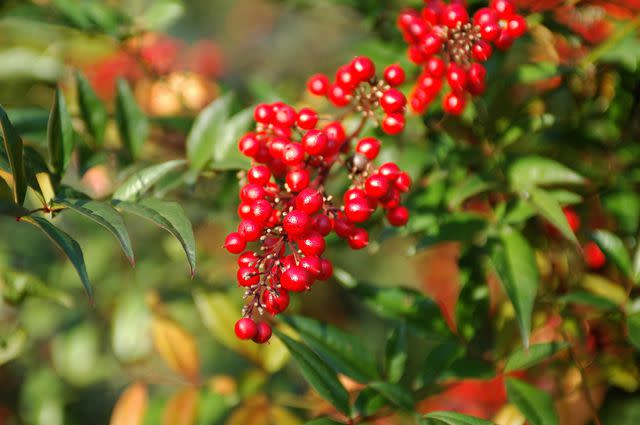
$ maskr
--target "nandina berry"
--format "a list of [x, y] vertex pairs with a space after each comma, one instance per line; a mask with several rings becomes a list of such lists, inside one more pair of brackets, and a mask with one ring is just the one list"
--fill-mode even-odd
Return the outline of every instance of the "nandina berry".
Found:
[[487, 42], [483, 40], [480, 40], [476, 42], [472, 48], [472, 53], [475, 60], [482, 62], [487, 61], [491, 56], [493, 51], [491, 45]]
[[467, 72], [467, 89], [473, 94], [479, 94], [484, 91], [486, 74], [486, 68], [482, 64], [474, 63], [469, 68]]
[[308, 187], [310, 180], [310, 172], [306, 169], [298, 169], [289, 171], [286, 176], [285, 181], [287, 185], [292, 192], [299, 192]]
[[273, 111], [271, 105], [265, 104], [258, 104], [254, 110], [254, 120], [259, 123], [265, 124], [269, 124], [273, 117]]
[[591, 241], [583, 246], [584, 257], [587, 265], [591, 270], [597, 270], [602, 268], [606, 263], [606, 257], [598, 245], [595, 242]]
[[350, 65], [352, 72], [359, 81], [364, 82], [370, 80], [375, 74], [375, 66], [373, 62], [369, 57], [360, 56], [353, 59]]
[[273, 120], [274, 124], [284, 127], [290, 127], [294, 125], [297, 119], [297, 115], [295, 109], [288, 105], [284, 104], [278, 108], [276, 112]]
[[248, 157], [253, 157], [257, 155], [261, 148], [261, 144], [254, 133], [247, 133], [240, 139], [238, 143], [239, 149], [241, 153]]
[[378, 139], [371, 137], [366, 137], [359, 140], [356, 146], [356, 152], [363, 154], [366, 158], [370, 160], [374, 160], [378, 155], [381, 147], [381, 143]]
[[425, 65], [426, 72], [427, 70], [429, 74], [434, 78], [439, 79], [443, 77], [445, 73], [446, 69], [445, 62], [440, 58], [435, 56], [431, 56], [427, 61]]
[[412, 183], [412, 180], [408, 173], [402, 171], [400, 172], [399, 172], [394, 182], [394, 187], [399, 191], [403, 193], [408, 191], [409, 190]]
[[248, 183], [241, 188], [240, 195], [240, 199], [244, 202], [250, 203], [256, 200], [265, 198], [267, 194], [263, 186], [252, 183]]
[[283, 226], [285, 231], [294, 239], [303, 236], [309, 229], [311, 224], [311, 220], [308, 214], [302, 211], [298, 210], [294, 210], [287, 214], [283, 221]]
[[290, 302], [290, 297], [287, 290], [281, 288], [280, 290], [266, 290], [263, 294], [262, 301], [265, 307], [266, 311], [274, 315], [278, 314], [286, 310]]
[[351, 248], [355, 250], [363, 249], [368, 245], [369, 239], [368, 232], [364, 229], [360, 228], [356, 228], [351, 234], [348, 239], [348, 243]]
[[239, 217], [242, 219], [252, 218], [252, 202], [241, 202], [238, 207], [237, 212]]
[[329, 279], [333, 274], [333, 268], [332, 264], [329, 260], [325, 259], [321, 259], [321, 271], [317, 279], [320, 280], [325, 281]]
[[246, 220], [242, 220], [238, 226], [238, 233], [243, 236], [243, 237], [247, 242], [251, 242], [257, 240], [260, 236], [262, 232], [262, 226], [258, 223], [253, 220], [249, 219], [244, 219]]
[[525, 33], [527, 29], [527, 25], [526, 21], [523, 16], [517, 15], [513, 15], [509, 20], [506, 28], [505, 29], [510, 37], [515, 38], [521, 37]]
[[405, 80], [405, 73], [403, 69], [399, 64], [393, 64], [386, 67], [384, 71], [384, 78], [387, 83], [391, 86], [398, 86], [402, 84]]
[[429, 56], [436, 54], [441, 50], [442, 46], [442, 41], [441, 37], [434, 32], [431, 32], [422, 40], [421, 45], [421, 51], [424, 55]]
[[380, 100], [380, 105], [385, 112], [388, 113], [398, 112], [402, 110], [406, 104], [406, 98], [403, 93], [398, 90], [394, 88], [390, 88], [384, 92]]
[[389, 223], [393, 226], [404, 226], [408, 222], [409, 216], [409, 212], [407, 208], [403, 206], [398, 206], [398, 207], [391, 209], [386, 213], [386, 217]]
[[469, 18], [466, 8], [462, 5], [458, 4], [450, 4], [444, 8], [441, 14], [440, 18], [440, 22], [444, 25], [452, 29], [464, 24], [468, 22]]
[[304, 236], [298, 240], [298, 247], [304, 255], [309, 256], [320, 256], [324, 252], [326, 245], [325, 241], [323, 237], [319, 232], [315, 231], [311, 231]]
[[353, 232], [355, 228], [354, 224], [345, 217], [341, 216], [337, 216], [334, 220], [333, 224], [333, 228], [336, 234], [337, 235], [342, 238], [348, 238]]
[[501, 33], [501, 29], [499, 23], [488, 23], [480, 27], [480, 33], [482, 40], [489, 41], [487, 42], [492, 42], [496, 41], [499, 37]]
[[367, 200], [362, 198], [355, 198], [344, 204], [344, 208], [345, 214], [349, 220], [355, 223], [360, 223], [368, 220], [372, 213], [370, 206]]
[[243, 266], [238, 269], [237, 274], [237, 280], [240, 286], [249, 287], [256, 284], [260, 283], [260, 277], [258, 269], [254, 267], [247, 266]]
[[355, 199], [358, 198], [366, 199], [368, 197], [367, 196], [366, 192], [362, 189], [354, 187], [352, 187], [345, 192], [343, 196], [343, 201], [345, 204], [350, 202]]
[[465, 88], [467, 80], [467, 76], [465, 70], [460, 66], [454, 63], [451, 63], [447, 71], [447, 81], [449, 85], [454, 92], [461, 93]]
[[247, 174], [247, 178], [249, 182], [262, 186], [266, 185], [269, 181], [271, 177], [271, 172], [267, 166], [263, 165], [254, 165], [248, 170]]
[[325, 214], [316, 214], [312, 219], [312, 227], [316, 230], [323, 236], [327, 236], [331, 231], [333, 226], [330, 218]]
[[511, 0], [491, 0], [490, 4], [490, 8], [494, 10], [498, 18], [502, 19], [506, 19], [511, 17], [515, 12], [515, 8]]
[[334, 121], [327, 124], [323, 129], [329, 140], [334, 140], [339, 146], [346, 141], [346, 132], [342, 124], [338, 121]]
[[316, 189], [308, 188], [301, 191], [296, 197], [296, 209], [304, 212], [309, 215], [312, 215], [319, 211], [322, 207], [324, 202], [323, 195]]
[[322, 74], [315, 74], [308, 80], [307, 85], [309, 92], [315, 95], [322, 96], [327, 95], [330, 83], [329, 79], [326, 75]]
[[284, 148], [283, 154], [283, 158], [284, 163], [290, 166], [295, 166], [300, 164], [304, 159], [305, 155], [303, 146], [298, 143], [291, 142], [287, 144]]
[[245, 249], [246, 245], [246, 241], [240, 233], [236, 232], [231, 232], [226, 237], [224, 246], [228, 252], [235, 254], [239, 254]]
[[450, 92], [444, 97], [443, 102], [443, 108], [445, 112], [454, 115], [459, 115], [463, 112], [465, 107], [464, 95], [453, 92]]
[[494, 24], [498, 22], [498, 18], [494, 9], [488, 7], [484, 7], [477, 10], [473, 17], [474, 24], [480, 27], [484, 26], [488, 24]]
[[349, 65], [343, 65], [337, 70], [335, 81], [336, 81], [336, 85], [342, 87], [345, 91], [350, 92], [358, 85], [360, 81], [352, 69]]
[[243, 253], [238, 257], [238, 265], [241, 267], [246, 266], [244, 267], [252, 266], [255, 264], [258, 259], [257, 255], [252, 251], [247, 251]]
[[257, 222], [263, 224], [270, 218], [273, 210], [271, 203], [263, 199], [260, 199], [253, 202], [250, 207], [250, 217]]
[[569, 226], [573, 232], [577, 232], [579, 229], [581, 225], [581, 220], [579, 215], [572, 209], [567, 207], [563, 209], [564, 214]]
[[317, 112], [310, 108], [301, 108], [298, 114], [297, 124], [301, 129], [308, 130], [315, 128], [319, 118]]
[[384, 209], [392, 209], [400, 205], [401, 200], [399, 191], [394, 189], [390, 189], [385, 196], [381, 197], [379, 201]]
[[513, 37], [505, 30], [503, 29], [500, 33], [499, 35], [494, 42], [495, 46], [499, 49], [502, 50], [506, 50], [510, 48], [514, 41]]
[[235, 333], [238, 338], [244, 340], [252, 339], [257, 333], [257, 326], [254, 320], [248, 317], [245, 317], [238, 320], [235, 325]]
[[307, 132], [303, 137], [301, 142], [304, 149], [307, 154], [312, 155], [322, 155], [327, 147], [328, 142], [328, 138], [322, 130], [312, 129]]
[[350, 95], [349, 91], [345, 90], [343, 87], [336, 84], [332, 84], [329, 88], [327, 97], [335, 106], [342, 107], [348, 105], [350, 102]]
[[381, 165], [378, 169], [378, 173], [386, 178], [391, 181], [395, 181], [395, 180], [400, 172], [400, 170], [396, 163], [388, 162]]
[[379, 174], [373, 174], [366, 179], [365, 184], [365, 189], [367, 196], [375, 198], [380, 198], [384, 196], [389, 190], [390, 186], [389, 181], [383, 176]]
[[264, 322], [257, 323], [256, 334], [252, 337], [252, 341], [257, 342], [255, 343], [262, 344], [268, 342], [272, 335], [272, 330], [271, 326]]
[[305, 269], [303, 267], [294, 265], [290, 267], [283, 273], [281, 277], [280, 282], [283, 288], [289, 291], [298, 292], [304, 291], [309, 288], [312, 283], [312, 278], [309, 272]]
[[313, 278], [318, 278], [321, 274], [322, 260], [318, 256], [314, 256], [308, 255], [300, 260], [299, 265], [309, 272]]
[[404, 129], [405, 123], [405, 119], [403, 114], [395, 112], [384, 116], [381, 126], [381, 129], [387, 134], [391, 135], [395, 135], [399, 133]]

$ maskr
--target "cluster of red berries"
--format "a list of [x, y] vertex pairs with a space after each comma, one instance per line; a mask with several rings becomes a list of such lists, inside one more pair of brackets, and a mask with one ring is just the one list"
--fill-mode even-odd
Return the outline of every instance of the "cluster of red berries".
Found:
[[[320, 128], [317, 112], [307, 107], [297, 111], [291, 106], [281, 102], [257, 105], [254, 112], [256, 129], [240, 138], [239, 148], [242, 153], [252, 159], [253, 165], [246, 173], [241, 190], [238, 214], [241, 219], [237, 230], [226, 237], [225, 248], [233, 254], [239, 254], [237, 277], [239, 285], [246, 288], [245, 297], [247, 301], [235, 329], [237, 337], [261, 343], [268, 341], [272, 330], [266, 322], [257, 323], [253, 317], [267, 312], [274, 315], [284, 311], [289, 305], [290, 293], [308, 290], [317, 281], [327, 280], [333, 273], [332, 262], [322, 257], [326, 247], [325, 238], [332, 232], [346, 240], [352, 249], [361, 249], [367, 246], [369, 239], [368, 231], [358, 226], [368, 220], [379, 206], [383, 209], [389, 224], [402, 227], [408, 221], [409, 212], [400, 202], [400, 195], [410, 189], [411, 178], [394, 163], [386, 163], [376, 168], [372, 162], [378, 155], [382, 143], [376, 138], [358, 136], [363, 124], [349, 136], [340, 121], [330, 121]], [[337, 198], [326, 192], [325, 181], [332, 173], [334, 165], [345, 167], [351, 183], [343, 196]], [[356, 142], [354, 152], [351, 142]], [[250, 243], [256, 244], [248, 249]], [[362, 117], [363, 123], [368, 117]]]
[[525, 34], [527, 26], [525, 19], [516, 13], [515, 7], [511, 0], [491, 0], [489, 7], [481, 8], [470, 18], [463, 0], [452, 0], [450, 4], [445, 4], [443, 0], [425, 0], [425, 6], [421, 12], [411, 9], [404, 10], [399, 16], [397, 23], [405, 39], [410, 46], [408, 52], [411, 61], [424, 67], [410, 96], [410, 106], [416, 113], [423, 113], [438, 96], [445, 78], [451, 90], [442, 99], [443, 111], [453, 115], [459, 115], [464, 111], [467, 100], [467, 93], [472, 96], [482, 95], [486, 87], [486, 68], [480, 63], [489, 59], [493, 51], [492, 45], [501, 50], [509, 49], [515, 39]]
[[382, 79], [377, 79], [375, 66], [372, 60], [367, 57], [360, 56], [355, 58], [349, 63], [338, 68], [333, 83], [326, 74], [315, 74], [307, 82], [307, 90], [314, 95], [325, 96], [335, 107], [344, 107], [351, 106], [357, 111], [368, 117], [375, 118], [375, 111], [381, 107], [383, 114], [380, 124], [382, 130], [389, 135], [399, 134], [405, 126], [405, 108], [407, 100], [404, 94], [394, 87], [401, 85], [405, 79], [404, 70], [397, 64], [391, 65], [386, 68]]

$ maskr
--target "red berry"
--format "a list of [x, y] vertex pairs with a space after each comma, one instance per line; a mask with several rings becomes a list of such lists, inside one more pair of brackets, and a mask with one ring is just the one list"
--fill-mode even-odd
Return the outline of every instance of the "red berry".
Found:
[[310, 188], [306, 188], [299, 193], [296, 197], [296, 209], [304, 212], [309, 215], [315, 214], [317, 212], [322, 208], [324, 202], [322, 194], [316, 189]]
[[490, 6], [496, 13], [498, 18], [502, 19], [506, 19], [511, 17], [515, 12], [515, 8], [511, 0], [493, 0], [490, 2]]
[[384, 78], [387, 83], [392, 86], [398, 86], [402, 84], [405, 80], [405, 73], [403, 69], [399, 64], [393, 64], [384, 69]]
[[459, 93], [463, 91], [466, 86], [467, 76], [465, 70], [460, 66], [454, 63], [451, 63], [447, 71], [447, 81], [452, 90]]
[[318, 277], [319, 280], [325, 281], [329, 279], [333, 274], [333, 268], [332, 264], [329, 260], [325, 259], [321, 259], [321, 271], [319, 276]]
[[339, 216], [334, 219], [333, 226], [335, 232], [339, 237], [344, 238], [348, 238], [353, 232], [355, 228], [354, 224], [344, 217]]
[[305, 156], [304, 149], [301, 144], [293, 142], [286, 144], [283, 153], [283, 159], [284, 163], [291, 166], [299, 165], [303, 161]]
[[257, 255], [252, 251], [247, 251], [243, 253], [238, 257], [238, 265], [241, 267], [247, 267], [255, 265], [255, 264], [258, 259]]
[[459, 4], [450, 4], [444, 8], [440, 17], [440, 20], [442, 24], [450, 28], [455, 28], [459, 25], [462, 25], [468, 22], [469, 18], [468, 14], [465, 7]]
[[259, 238], [262, 232], [262, 226], [254, 221], [249, 219], [245, 219], [240, 222], [238, 226], [238, 233], [240, 233], [247, 242], [255, 241]]
[[406, 98], [403, 93], [398, 90], [394, 88], [391, 88], [385, 91], [380, 99], [380, 105], [386, 113], [390, 113], [397, 112], [402, 110], [406, 104]]
[[322, 260], [317, 256], [306, 256], [300, 260], [299, 265], [309, 272], [313, 278], [318, 278], [321, 274]]
[[267, 184], [271, 177], [271, 172], [267, 166], [263, 165], [254, 165], [248, 170], [247, 174], [248, 182], [263, 186]]
[[314, 216], [312, 220], [312, 227], [316, 230], [323, 236], [327, 236], [331, 232], [332, 228], [332, 223], [330, 218], [325, 214], [319, 214]]
[[298, 292], [306, 290], [312, 283], [312, 278], [309, 272], [301, 266], [297, 266], [293, 265], [286, 270], [282, 275], [280, 281], [283, 288], [289, 291]]
[[235, 254], [239, 254], [245, 249], [246, 245], [246, 241], [239, 232], [233, 232], [228, 234], [225, 240], [224, 246], [228, 252]]
[[394, 182], [394, 187], [399, 191], [403, 193], [407, 192], [410, 188], [412, 181], [411, 177], [405, 172], [403, 171], [398, 173], [397, 177]]
[[348, 92], [352, 91], [359, 83], [359, 80], [349, 65], [342, 65], [336, 73], [336, 85], [342, 88]]
[[431, 32], [422, 40], [421, 47], [421, 51], [424, 55], [429, 56], [437, 54], [440, 50], [442, 46], [442, 40], [440, 36], [433, 32]]
[[256, 222], [261, 223], [265, 223], [271, 216], [273, 208], [269, 202], [263, 199], [254, 201], [251, 207], [250, 215]]
[[252, 218], [252, 203], [246, 202], [241, 202], [238, 208], [237, 213], [238, 211], [238, 216], [242, 219]]
[[305, 236], [298, 240], [298, 246], [305, 256], [320, 256], [324, 252], [326, 245], [325, 241], [323, 237], [319, 232], [315, 231], [311, 231], [305, 235]]
[[277, 291], [266, 290], [263, 294], [262, 301], [264, 305], [266, 310], [273, 315], [278, 314], [285, 310], [288, 306], [290, 302], [290, 297], [286, 289], [281, 289]]
[[508, 22], [506, 29], [507, 33], [513, 38], [517, 38], [521, 37], [525, 33], [527, 29], [527, 25], [526, 21], [522, 16], [518, 15], [514, 15]]
[[408, 221], [409, 217], [409, 212], [407, 208], [403, 206], [398, 206], [398, 207], [391, 209], [387, 212], [386, 217], [389, 222], [392, 226], [401, 226], [405, 225]]
[[581, 225], [581, 221], [580, 217], [573, 209], [569, 208], [564, 208], [563, 211], [566, 219], [572, 231], [574, 232], [578, 231]]
[[374, 198], [380, 198], [384, 196], [388, 191], [390, 187], [389, 182], [385, 177], [379, 174], [374, 174], [366, 179], [365, 184], [365, 190], [367, 195]]
[[443, 102], [443, 108], [445, 112], [454, 115], [460, 115], [464, 111], [465, 105], [465, 101], [463, 95], [451, 92], [444, 97]]
[[371, 215], [373, 213], [367, 200], [362, 198], [355, 198], [346, 203], [344, 207], [345, 214], [349, 220], [355, 223], [360, 223], [366, 221]]
[[381, 129], [387, 134], [391, 135], [395, 135], [399, 133], [404, 129], [405, 123], [405, 119], [403, 114], [399, 113], [391, 113], [384, 116], [381, 125]]
[[317, 112], [310, 108], [301, 108], [298, 114], [297, 124], [301, 129], [308, 130], [315, 128], [318, 121], [318, 116]]
[[316, 129], [312, 129], [305, 133], [302, 139], [302, 145], [307, 154], [312, 155], [322, 155], [326, 148], [328, 143], [328, 139], [324, 132]]
[[592, 270], [597, 270], [603, 267], [606, 263], [606, 257], [599, 247], [595, 242], [591, 241], [583, 246], [584, 257], [588, 267]]
[[361, 249], [365, 248], [368, 244], [369, 240], [368, 232], [364, 229], [360, 228], [356, 228], [348, 238], [348, 243], [351, 248], [355, 250]]
[[381, 147], [381, 143], [378, 139], [371, 137], [366, 137], [359, 140], [356, 146], [356, 152], [363, 154], [366, 158], [370, 160], [374, 160], [378, 155]]
[[299, 192], [308, 187], [310, 183], [310, 172], [306, 169], [298, 169], [289, 171], [286, 176], [285, 181], [287, 185], [292, 192]]
[[255, 107], [254, 112], [254, 120], [259, 123], [266, 124], [270, 123], [273, 116], [272, 106], [265, 104], [260, 104]]
[[330, 83], [329, 79], [326, 75], [322, 74], [315, 74], [308, 80], [307, 85], [309, 92], [315, 95], [322, 96], [327, 94], [329, 87]]
[[290, 127], [294, 125], [297, 119], [297, 115], [295, 109], [288, 105], [284, 104], [277, 108], [273, 122], [273, 123], [279, 126], [286, 127]]
[[480, 34], [482, 39], [491, 42], [495, 41], [499, 37], [501, 33], [501, 29], [498, 23], [489, 23], [480, 27]]
[[479, 40], [472, 46], [472, 52], [474, 59], [478, 61], [483, 62], [487, 60], [491, 57], [492, 53], [492, 49], [491, 45], [487, 42], [483, 40]]
[[256, 333], [252, 339], [255, 343], [262, 344], [268, 342], [272, 335], [272, 331], [271, 326], [263, 322], [257, 323], [257, 328]]
[[250, 157], [254, 157], [260, 151], [261, 143], [256, 137], [255, 133], [247, 133], [240, 139], [239, 144], [239, 148], [240, 152], [246, 156]]
[[399, 167], [394, 163], [390, 162], [388, 162], [381, 165], [378, 169], [378, 173], [386, 178], [391, 181], [395, 181], [400, 171]]
[[346, 133], [344, 128], [342, 124], [338, 121], [334, 121], [327, 124], [323, 129], [329, 140], [335, 141], [339, 144], [342, 144], [346, 139]]
[[328, 98], [335, 106], [342, 107], [347, 105], [350, 103], [349, 92], [339, 85], [335, 84], [330, 86], [328, 93]]
[[506, 29], [503, 29], [500, 33], [496, 40], [494, 42], [495, 46], [499, 49], [502, 50], [506, 50], [510, 48], [514, 41], [513, 37], [511, 37]]
[[252, 339], [256, 335], [257, 331], [257, 326], [253, 319], [249, 318], [250, 317], [246, 317], [238, 320], [235, 325], [235, 333], [238, 338], [244, 340]]
[[293, 210], [284, 218], [283, 223], [284, 230], [288, 233], [291, 238], [296, 239], [304, 235], [309, 229], [311, 224], [311, 220], [308, 214], [298, 210]]
[[482, 27], [488, 24], [497, 24], [498, 20], [496, 13], [493, 9], [486, 7], [478, 9], [474, 15], [473, 20], [475, 25]]
[[258, 269], [254, 267], [245, 266], [238, 268], [237, 275], [237, 280], [240, 286], [249, 287], [256, 284], [260, 283], [260, 277]]
[[437, 79], [441, 78], [444, 75], [446, 68], [444, 61], [440, 58], [435, 56], [428, 59], [425, 65], [425, 68], [431, 76]]
[[469, 68], [467, 72], [467, 88], [469, 92], [475, 95], [481, 94], [484, 90], [485, 86], [486, 71], [485, 67], [481, 64], [477, 63], [473, 63]]
[[375, 66], [372, 60], [367, 57], [361, 56], [353, 59], [351, 63], [351, 68], [353, 73], [359, 81], [364, 82], [370, 80], [375, 74]]

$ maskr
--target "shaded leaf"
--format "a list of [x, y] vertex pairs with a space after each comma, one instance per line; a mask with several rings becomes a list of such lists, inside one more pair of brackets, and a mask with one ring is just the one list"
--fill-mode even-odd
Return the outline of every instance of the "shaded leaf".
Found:
[[129, 213], [134, 214], [151, 221], [171, 234], [180, 242], [186, 255], [191, 271], [192, 277], [195, 273], [196, 264], [195, 241], [192, 226], [183, 209], [178, 203], [160, 200], [152, 198], [148, 198], [136, 203], [115, 200], [111, 203], [118, 209]]
[[41, 280], [32, 274], [17, 271], [5, 270], [0, 273], [0, 295], [6, 302], [16, 304], [22, 302], [25, 298], [33, 296], [42, 298], [53, 301], [64, 307], [71, 308], [73, 305], [73, 299], [66, 293], [56, 288], [49, 287]]
[[618, 307], [618, 305], [609, 299], [584, 291], [577, 290], [579, 291], [573, 291], [569, 293], [558, 298], [558, 301], [562, 303], [570, 303], [586, 305], [600, 309], [605, 310], [609, 310], [614, 309]]
[[537, 156], [528, 156], [517, 159], [509, 169], [508, 174], [511, 186], [519, 190], [527, 189], [532, 187], [539, 186], [565, 184], [580, 184], [584, 183], [584, 178], [573, 170], [560, 163], [548, 158]]
[[180, 159], [176, 159], [148, 167], [138, 171], [131, 175], [113, 194], [113, 198], [124, 201], [134, 200], [148, 190], [161, 179], [169, 173], [185, 165], [187, 161]]
[[562, 233], [565, 238], [573, 242], [578, 243], [577, 239], [570, 226], [565, 215], [564, 214], [560, 205], [549, 193], [541, 189], [529, 188], [530, 201], [540, 214]]
[[517, 370], [521, 370], [529, 368], [551, 357], [558, 352], [565, 349], [568, 345], [566, 343], [551, 342], [547, 343], [535, 344], [531, 346], [527, 350], [520, 348], [511, 354], [507, 360], [505, 367], [505, 372], [509, 372]]
[[89, 298], [93, 303], [93, 293], [87, 273], [82, 251], [78, 243], [66, 233], [44, 218], [29, 216], [21, 219], [34, 225], [44, 232], [66, 255], [76, 269]]
[[296, 330], [304, 342], [326, 359], [336, 370], [347, 375], [360, 382], [367, 382], [372, 379], [379, 378], [376, 366], [370, 356], [363, 357], [362, 353], [368, 351], [354, 336], [328, 324], [300, 316], [283, 316], [282, 320]]
[[0, 200], [0, 215], [15, 217], [20, 217], [27, 214], [29, 211], [25, 208], [11, 201]]
[[627, 331], [629, 340], [636, 349], [640, 351], [640, 313], [636, 313], [628, 316], [627, 319]]
[[369, 387], [374, 389], [380, 393], [385, 398], [393, 404], [405, 410], [411, 411], [414, 407], [414, 401], [411, 393], [401, 385], [385, 382], [378, 381], [369, 383]]
[[181, 0], [156, 0], [149, 6], [139, 18], [141, 25], [146, 29], [157, 30], [161, 30], [165, 29], [178, 19], [184, 12], [184, 6]]
[[343, 423], [335, 421], [329, 418], [325, 417], [326, 418], [319, 418], [306, 422], [305, 425], [340, 425]]
[[377, 391], [370, 387], [366, 387], [361, 391], [360, 391], [354, 403], [354, 407], [359, 416], [368, 416], [375, 413], [388, 404], [387, 399], [384, 397]]
[[193, 170], [201, 170], [212, 158], [214, 150], [214, 145], [217, 141], [217, 139], [223, 132], [224, 125], [228, 116], [232, 99], [232, 95], [226, 95], [216, 99], [200, 112], [195, 121], [187, 137], [186, 145], [187, 157]]
[[99, 224], [111, 232], [119, 242], [127, 258], [132, 265], [135, 265], [134, 255], [129, 235], [122, 218], [118, 212], [108, 203], [97, 201], [81, 199], [56, 199], [56, 203], [63, 205], [76, 212], [90, 219]]
[[191, 388], [186, 388], [177, 393], [168, 401], [162, 416], [162, 425], [195, 425], [198, 415], [200, 395], [197, 389]]
[[551, 396], [545, 392], [521, 381], [516, 379], [506, 379], [506, 388], [509, 401], [515, 404], [527, 419], [530, 425], [556, 425], [560, 423]]
[[595, 231], [591, 234], [593, 239], [602, 250], [606, 257], [614, 263], [627, 278], [633, 279], [634, 277], [631, 260], [628, 252], [623, 242], [617, 235], [605, 230], [600, 229]]
[[423, 362], [422, 371], [421, 375], [417, 377], [417, 384], [424, 388], [430, 386], [438, 380], [445, 371], [449, 370], [451, 364], [463, 354], [460, 346], [455, 340], [447, 339], [436, 344], [426, 355]]
[[107, 112], [105, 107], [94, 91], [89, 82], [83, 74], [76, 72], [76, 86], [80, 113], [86, 128], [91, 135], [98, 146], [102, 145], [108, 118]]
[[47, 137], [49, 150], [50, 160], [53, 169], [57, 174], [62, 175], [68, 166], [70, 161], [74, 145], [73, 130], [70, 116], [68, 112], [65, 99], [62, 91], [58, 88], [55, 94], [55, 99], [50, 113], [47, 130]]
[[120, 396], [112, 412], [109, 425], [140, 425], [142, 424], [148, 401], [147, 387], [143, 383], [137, 382], [130, 385]]
[[438, 411], [436, 412], [432, 412], [427, 414], [422, 417], [421, 424], [426, 425], [439, 425], [443, 424], [450, 425], [493, 425], [492, 422], [482, 419], [462, 414], [451, 412], [442, 412]]
[[152, 324], [152, 333], [155, 346], [158, 352], [163, 359], [172, 370], [180, 374], [193, 383], [197, 383], [199, 379], [200, 369], [200, 364], [198, 350], [196, 342], [193, 336], [177, 324], [171, 320], [159, 317], [154, 317]]
[[385, 354], [385, 376], [387, 381], [393, 383], [399, 382], [404, 373], [408, 357], [407, 336], [406, 326], [402, 325], [398, 325], [391, 333], [387, 339]]
[[220, 168], [222, 164], [234, 161], [241, 163], [248, 164], [247, 158], [243, 156], [236, 147], [239, 139], [248, 129], [253, 120], [253, 108], [248, 108], [229, 118], [221, 129], [213, 146], [213, 158], [214, 162], [212, 166]]
[[333, 405], [336, 409], [348, 416], [350, 410], [349, 401], [349, 395], [338, 379], [335, 372], [325, 364], [321, 358], [307, 347], [301, 343], [296, 341], [285, 335], [276, 328], [274, 331], [287, 348], [299, 366], [303, 375], [309, 383], [319, 394]]
[[6, 155], [10, 166], [12, 177], [12, 186], [15, 203], [22, 206], [26, 193], [27, 185], [23, 155], [23, 142], [15, 129], [9, 120], [5, 110], [0, 105], [0, 125], [2, 129], [2, 133], [4, 146], [4, 152]]
[[539, 282], [539, 277], [534, 252], [524, 237], [514, 229], [506, 228], [501, 232], [500, 239], [492, 244], [490, 258], [502, 285], [514, 307], [519, 325], [524, 346], [528, 347], [531, 328], [531, 316]]
[[0, 338], [0, 366], [5, 364], [18, 357], [21, 353], [27, 341], [27, 333], [21, 329], [11, 332], [8, 336]]
[[149, 134], [150, 128], [148, 119], [137, 104], [134, 96], [126, 80], [118, 79], [117, 83], [116, 106], [115, 116], [117, 125], [121, 140], [131, 158], [136, 158], [140, 152]]
[[486, 191], [492, 188], [493, 184], [484, 180], [479, 175], [471, 175], [455, 187], [451, 188], [447, 193], [447, 204], [450, 209], [456, 209], [467, 199], [478, 194]]

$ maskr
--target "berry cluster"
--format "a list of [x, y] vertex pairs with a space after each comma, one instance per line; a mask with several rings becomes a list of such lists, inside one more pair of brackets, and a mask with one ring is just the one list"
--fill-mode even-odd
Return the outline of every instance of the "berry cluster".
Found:
[[350, 105], [358, 112], [375, 119], [375, 111], [380, 107], [383, 112], [380, 125], [382, 130], [389, 135], [399, 134], [405, 126], [405, 118], [404, 114], [407, 100], [404, 94], [395, 87], [403, 83], [405, 79], [405, 72], [398, 64], [391, 65], [386, 68], [382, 80], [376, 77], [375, 65], [368, 57], [355, 57], [351, 62], [338, 68], [333, 82], [324, 74], [315, 74], [308, 80], [307, 87], [309, 92], [318, 96], [325, 96], [335, 107], [345, 107]]
[[457, 116], [464, 111], [467, 99], [466, 93], [472, 96], [482, 95], [486, 87], [486, 68], [480, 63], [489, 59], [493, 51], [492, 45], [501, 50], [509, 49], [515, 39], [525, 34], [527, 26], [525, 19], [517, 13], [511, 0], [491, 0], [489, 7], [481, 8], [470, 18], [463, 0], [454, 0], [449, 4], [445, 4], [443, 0], [425, 0], [426, 5], [421, 12], [411, 9], [404, 10], [399, 16], [397, 23], [405, 39], [410, 46], [408, 52], [411, 61], [424, 67], [410, 97], [410, 106], [416, 113], [423, 113], [427, 108], [439, 95], [445, 78], [451, 90], [442, 99], [443, 110], [447, 113]]
[[[256, 129], [240, 138], [239, 149], [254, 162], [242, 182], [238, 214], [241, 219], [237, 230], [226, 237], [225, 248], [233, 254], [239, 254], [237, 277], [239, 285], [246, 288], [245, 297], [247, 302], [235, 329], [237, 337], [263, 343], [271, 337], [271, 329], [266, 322], [256, 323], [253, 317], [267, 312], [275, 315], [285, 310], [290, 302], [289, 293], [308, 290], [315, 281], [327, 280], [333, 273], [332, 263], [322, 256], [326, 247], [325, 238], [332, 232], [346, 241], [353, 250], [367, 247], [370, 235], [360, 225], [369, 219], [379, 206], [383, 209], [390, 225], [403, 226], [409, 218], [409, 211], [400, 204], [400, 197], [411, 185], [411, 178], [394, 163], [386, 163], [378, 167], [373, 165], [382, 144], [376, 137], [359, 137], [365, 121], [372, 117], [368, 114], [362, 116], [359, 127], [348, 135], [341, 121], [331, 121], [320, 127], [318, 113], [310, 108], [295, 109], [283, 102], [257, 105], [254, 112]], [[326, 192], [325, 181], [338, 169], [337, 165], [346, 169], [350, 184], [343, 196], [336, 197]], [[367, 74], [368, 81], [374, 81], [376, 77]], [[362, 63], [364, 58], [357, 58], [353, 63]], [[249, 243], [256, 244], [247, 249]]]

